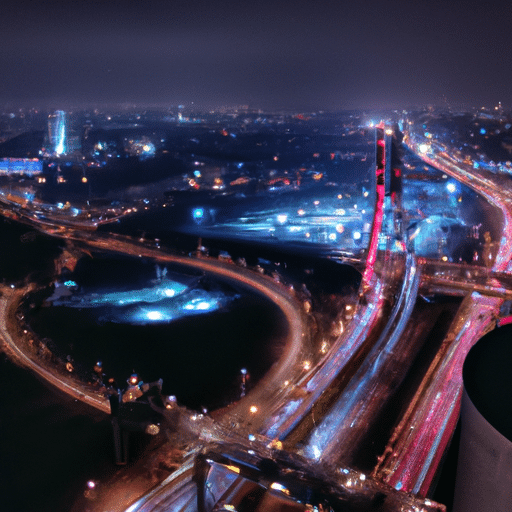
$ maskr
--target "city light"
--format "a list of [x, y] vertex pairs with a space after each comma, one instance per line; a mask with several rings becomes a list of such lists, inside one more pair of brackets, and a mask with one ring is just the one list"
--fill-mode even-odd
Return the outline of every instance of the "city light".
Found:
[[156, 310], [154, 311], [150, 311], [146, 313], [146, 316], [148, 320], [155, 321], [160, 321], [164, 318], [164, 314], [163, 316], [162, 312]]
[[290, 493], [288, 489], [280, 483], [274, 482], [270, 485], [271, 489], [277, 490], [287, 495], [290, 495]]
[[[211, 427], [215, 404], [229, 405], [240, 434], [242, 455], [255, 454], [262, 439], [272, 439], [265, 449], [286, 451], [299, 434], [303, 436], [293, 453], [319, 459], [329, 467], [350, 466], [350, 434], [376, 426], [370, 421], [359, 423], [346, 414], [346, 407], [364, 416], [358, 407], [388, 412], [370, 392], [356, 402], [349, 386], [328, 397], [340, 381], [355, 386], [382, 373], [380, 392], [387, 394], [384, 359], [394, 354], [387, 341], [403, 341], [405, 349], [415, 342], [406, 321], [419, 333], [432, 327], [429, 315], [413, 315], [420, 296], [422, 308], [450, 308], [449, 318], [459, 315], [455, 300], [475, 301], [475, 316], [467, 315], [464, 336], [476, 336], [477, 331], [497, 324], [496, 296], [508, 293], [505, 283], [489, 282], [488, 273], [510, 266], [511, 219], [497, 197], [508, 191], [493, 192], [491, 204], [504, 212], [504, 219], [482, 207], [465, 185], [485, 187], [483, 178], [512, 166], [483, 156], [487, 139], [501, 134], [483, 114], [472, 126], [473, 139], [457, 153], [442, 145], [443, 130], [433, 129], [424, 113], [415, 138], [406, 139], [409, 149], [400, 171], [404, 189], [389, 189], [390, 138], [395, 132], [381, 124], [377, 129], [380, 139], [369, 133], [364, 120], [322, 118], [319, 125], [335, 136], [326, 137], [303, 122], [296, 134], [283, 113], [272, 124], [262, 112], [231, 113], [217, 123], [213, 114], [200, 122], [195, 133], [192, 119], [167, 112], [173, 131], [181, 131], [178, 150], [168, 145], [169, 158], [179, 155], [178, 169], [158, 181], [130, 187], [136, 199], [93, 198], [96, 180], [110, 168], [87, 170], [115, 146], [102, 130], [100, 143], [87, 121], [89, 151], [86, 158], [75, 152], [57, 154], [58, 145], [45, 167], [55, 198], [50, 206], [40, 200], [46, 184], [10, 175], [0, 195], [5, 213], [62, 239], [62, 255], [50, 257], [50, 267], [60, 272], [48, 286], [43, 308], [28, 302], [23, 315], [58, 315], [67, 308], [78, 308], [69, 315], [93, 318], [99, 329], [137, 334], [136, 349], [129, 346], [127, 334], [121, 335], [123, 353], [102, 343], [102, 354], [91, 351], [90, 362], [101, 356], [108, 373], [113, 359], [135, 358], [121, 378], [121, 385], [144, 387], [133, 375], [126, 381], [133, 364], [143, 374], [136, 350], [149, 352], [143, 332], [157, 332], [166, 346], [172, 340], [173, 357], [151, 360], [154, 369], [168, 363], [174, 381], [165, 385], [185, 401], [191, 399], [179, 389], [180, 382], [191, 377], [190, 391], [210, 371], [226, 377], [225, 395], [202, 405], [204, 392], [193, 406], [204, 413], [192, 414], [173, 397], [163, 397], [160, 409], [170, 417], [185, 411], [185, 424], [206, 438], [220, 435], [221, 425]], [[247, 287], [269, 298], [288, 322], [286, 342], [255, 350], [275, 357], [270, 374], [253, 370], [252, 352], [243, 352], [231, 370], [226, 366], [238, 351], [214, 331], [226, 318], [233, 333], [242, 325], [240, 350], [267, 319], [256, 307], [257, 321], [236, 315], [254, 312], [244, 294]], [[21, 318], [18, 332], [33, 354], [40, 353], [65, 376], [78, 378], [83, 366], [71, 344], [62, 346], [63, 360], [55, 363], [39, 340]], [[146, 171], [138, 156], [155, 148], [143, 136], [145, 114], [126, 115], [126, 123], [136, 128], [123, 129], [121, 158]], [[410, 460], [406, 477], [386, 466], [378, 478], [395, 478], [389, 489], [413, 490], [415, 466], [430, 466]], [[197, 351], [192, 357], [207, 359], [207, 371], [174, 357], [180, 344]], [[104, 272], [99, 252], [119, 253], [134, 262], [123, 269], [113, 264]], [[366, 475], [352, 472], [347, 484], [356, 490], [371, 484], [380, 467]], [[388, 446], [374, 458], [385, 467], [387, 452], [406, 459], [416, 446], [412, 443], [403, 451]], [[22, 295], [28, 280], [4, 285], [4, 302]], [[400, 358], [393, 376], [420, 368], [413, 356]], [[86, 219], [110, 216], [117, 218], [99, 229], [81, 228]], [[103, 401], [103, 364], [89, 365]], [[151, 436], [168, 426], [153, 420], [140, 428]], [[191, 325], [194, 347], [172, 333]], [[418, 260], [421, 270], [413, 284], [409, 283], [410, 260]], [[290, 494], [272, 475], [264, 481], [267, 488]], [[93, 279], [83, 278], [89, 260], [101, 270]], [[405, 426], [408, 435], [419, 436], [428, 423]], [[28, 250], [39, 242], [28, 233], [18, 237]], [[161, 156], [163, 137], [155, 127], [154, 141]], [[397, 426], [410, 421], [392, 407]], [[449, 399], [438, 389], [433, 406]], [[435, 413], [438, 423], [451, 429], [441, 412]], [[258, 123], [266, 125], [262, 136], [253, 137]], [[362, 372], [366, 365], [375, 354], [375, 368]], [[195, 330], [202, 319], [207, 326], [199, 336]], [[76, 201], [77, 194], [91, 195], [91, 201]], [[485, 139], [478, 135], [480, 125], [488, 126]], [[222, 155], [211, 156], [220, 140]], [[205, 349], [195, 348], [204, 337]], [[115, 115], [108, 132], [119, 122]], [[251, 365], [250, 389], [248, 372], [244, 365]], [[387, 314], [395, 315], [387, 328]], [[485, 326], [482, 311], [491, 319]]]
[[194, 209], [192, 214], [193, 218], [196, 222], [199, 222], [203, 220], [205, 215], [205, 211], [204, 208], [199, 207]]
[[452, 182], [448, 182], [450, 183], [447, 183], [446, 187], [449, 192], [452, 193], [456, 192], [457, 188], [456, 184]]
[[186, 304], [185, 304], [183, 308], [190, 311], [206, 311], [211, 310], [219, 306], [218, 305], [217, 301], [194, 300]]

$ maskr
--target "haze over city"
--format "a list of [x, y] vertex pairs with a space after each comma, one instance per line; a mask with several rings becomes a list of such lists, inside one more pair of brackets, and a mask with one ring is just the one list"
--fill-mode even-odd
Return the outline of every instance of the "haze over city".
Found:
[[474, 107], [512, 104], [510, 84], [512, 80], [512, 48], [509, 43], [512, 14], [504, 2], [410, 2], [405, 0], [352, 2], [340, 1], [278, 1], [240, 2], [192, 0], [186, 1], [88, 1], [84, 2], [7, 0], [2, 4], [2, 29], [0, 105], [54, 107], [133, 103], [164, 106], [182, 104], [209, 107], [247, 105], [253, 108], [329, 109], [390, 107], [401, 108], [411, 105], [452, 104]]

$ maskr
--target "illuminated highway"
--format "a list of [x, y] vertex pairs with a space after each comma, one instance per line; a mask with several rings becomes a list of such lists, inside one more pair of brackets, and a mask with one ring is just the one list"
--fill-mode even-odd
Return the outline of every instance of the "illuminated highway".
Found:
[[[389, 503], [402, 503], [402, 511], [442, 511], [445, 507], [430, 500], [435, 479], [457, 423], [462, 385], [461, 367], [468, 349], [495, 324], [504, 300], [512, 297], [510, 276], [512, 252], [512, 196], [491, 178], [471, 171], [448, 156], [449, 147], [439, 152], [409, 140], [410, 146], [426, 162], [474, 189], [503, 212], [502, 235], [491, 264], [486, 267], [418, 257], [403, 250], [379, 249], [379, 236], [384, 228], [384, 188], [377, 194], [374, 220], [358, 302], [352, 305], [351, 321], [340, 325], [334, 341], [316, 346], [307, 327], [307, 309], [285, 285], [248, 269], [206, 257], [179, 257], [138, 239], [83, 230], [77, 225], [60, 226], [57, 219], [35, 219], [23, 209], [15, 213], [38, 227], [85, 247], [148, 258], [163, 265], [173, 262], [191, 266], [252, 288], [272, 300], [284, 313], [290, 330], [283, 355], [252, 391], [213, 420], [206, 417], [186, 417], [187, 427], [196, 440], [180, 468], [146, 494], [144, 489], [125, 491], [123, 499], [113, 492], [96, 503], [94, 511], [158, 511], [195, 512], [206, 488], [229, 504], [241, 499], [247, 477], [236, 477], [230, 490], [218, 482], [230, 482], [238, 448], [242, 450], [241, 459], [260, 456], [278, 461], [280, 465], [307, 466], [312, 481], [320, 475], [334, 479], [337, 489], [332, 498], [336, 503], [355, 492], [355, 500], [379, 491]], [[109, 410], [105, 400], [87, 393], [28, 357], [11, 334], [14, 329], [13, 308], [27, 290], [5, 290], [2, 299], [2, 337], [19, 359], [67, 392], [103, 410]], [[213, 449], [210, 464], [223, 474], [216, 483], [204, 481], [205, 489], [194, 484], [209, 473], [198, 473], [197, 455]], [[429, 333], [434, 331], [440, 340], [419, 377], [411, 378], [419, 355], [430, 342]], [[451, 307], [436, 306], [437, 316], [427, 314], [426, 298], [429, 294], [456, 297]], [[371, 447], [367, 435], [379, 430], [387, 432], [385, 439]], [[397, 397], [404, 395], [404, 383], [411, 385], [404, 408], [392, 407]], [[164, 286], [143, 291], [149, 297], [160, 297], [168, 289]], [[388, 425], [382, 426], [384, 410], [393, 416]], [[221, 453], [234, 464], [214, 462]], [[92, 308], [98, 299], [91, 296], [82, 299]], [[104, 300], [126, 300], [122, 292]], [[451, 317], [449, 322], [435, 324], [443, 315]], [[6, 212], [13, 206], [4, 202]], [[306, 510], [298, 505], [291, 510]], [[396, 241], [388, 234], [388, 242]]]
[[410, 137], [410, 146], [418, 155], [428, 163], [469, 186], [485, 197], [503, 213], [503, 229], [498, 251], [493, 266], [493, 270], [498, 271], [510, 270], [510, 263], [512, 251], [512, 194], [509, 184], [498, 175], [476, 169], [462, 162], [458, 162], [449, 156], [444, 148], [440, 151], [435, 147], [424, 142], [420, 144]]
[[[315, 418], [313, 414], [308, 422], [308, 412], [328, 394], [328, 382], [332, 382], [344, 366], [338, 355], [349, 348], [351, 339], [357, 338], [355, 330], [372, 325], [370, 310], [373, 305], [378, 305], [382, 283], [375, 283], [374, 295], [369, 294], [368, 308], [361, 308], [342, 339], [346, 344], [340, 342], [312, 374], [302, 381], [303, 393], [296, 392], [275, 411], [259, 431], [269, 437], [280, 439], [284, 445], [296, 443], [309, 432], [309, 440], [302, 450], [312, 460], [321, 459], [330, 464], [344, 465], [351, 462], [360, 445], [354, 436], [346, 438], [343, 434], [353, 431], [360, 439], [375, 421], [376, 414], [391, 394], [388, 384], [392, 382], [397, 368], [402, 369], [404, 360], [393, 356], [393, 344], [407, 346], [408, 339], [400, 337], [405, 333], [411, 335], [410, 329], [404, 329], [416, 296], [415, 289], [430, 286], [435, 275], [442, 272], [442, 277], [435, 277], [437, 286], [455, 289], [464, 296], [463, 274], [469, 271], [466, 265], [451, 264], [452, 270], [445, 272], [450, 265], [423, 260], [419, 266], [409, 264], [410, 279], [404, 279], [403, 306], [398, 300], [395, 311], [385, 329], [381, 329], [383, 349], [379, 350], [379, 342], [374, 343], [375, 350], [369, 352], [357, 373], [348, 376], [345, 390], [336, 401], [327, 401], [328, 411]], [[378, 481], [383, 481], [402, 492], [411, 492], [419, 496], [428, 496], [439, 466], [452, 435], [457, 421], [462, 386], [461, 369], [465, 355], [471, 346], [493, 325], [505, 297], [511, 296], [506, 274], [501, 275], [507, 282], [497, 282], [484, 272], [473, 269], [476, 285], [480, 274], [481, 294], [469, 290], [429, 367], [391, 436], [371, 475]], [[492, 271], [505, 271], [511, 256], [509, 230], [510, 206], [492, 185], [484, 188], [485, 182], [475, 182], [471, 176], [451, 166], [451, 174], [477, 189], [504, 212], [502, 241]], [[164, 493], [167, 510], [173, 509], [174, 485], [171, 478], [167, 495], [160, 487], [158, 494], [148, 498], [146, 505], [140, 502], [140, 510], [156, 510]], [[381, 354], [389, 354], [389, 367], [382, 359]], [[422, 507], [434, 506], [433, 502], [423, 502]], [[363, 337], [368, 340], [369, 331], [365, 331]], [[188, 504], [180, 510], [192, 510]], [[223, 440], [221, 434], [213, 437]]]
[[[320, 396], [330, 392], [329, 387], [344, 368], [347, 379], [353, 371], [349, 363], [355, 354], [370, 351], [370, 340], [378, 337], [383, 327], [381, 312], [387, 294], [382, 276], [386, 275], [387, 287], [402, 276], [396, 264], [401, 259], [400, 255], [389, 259], [387, 265], [373, 274], [372, 279], [354, 312], [353, 320], [330, 348], [312, 347], [305, 328], [302, 306], [289, 296], [289, 290], [267, 277], [216, 260], [199, 258], [193, 259], [170, 256], [153, 247], [147, 247], [142, 243], [120, 237], [105, 237], [95, 233], [72, 232], [68, 230], [64, 237], [81, 242], [86, 241], [88, 246], [139, 256], [150, 257], [161, 263], [173, 261], [195, 266], [205, 271], [216, 273], [256, 289], [270, 298], [286, 313], [290, 327], [290, 336], [283, 356], [253, 391], [237, 403], [219, 422], [219, 427], [213, 431], [213, 436], [225, 437], [235, 423], [237, 436], [247, 437], [252, 435], [286, 439], [297, 424], [303, 422], [307, 426], [307, 417]], [[170, 496], [166, 492], [158, 494], [168, 501]], [[189, 489], [193, 489], [185, 478], [182, 483]], [[45, 375], [54, 381], [56, 376]]]
[[110, 405], [104, 396], [97, 393], [89, 392], [79, 383], [58, 374], [50, 368], [42, 364], [35, 357], [31, 357], [24, 343], [20, 342], [16, 334], [18, 331], [15, 326], [16, 322], [15, 317], [16, 308], [25, 295], [30, 292], [31, 287], [13, 289], [9, 287], [1, 286], [0, 309], [0, 338], [13, 358], [20, 364], [31, 369], [44, 379], [51, 383], [66, 393], [89, 404], [98, 409], [108, 413], [110, 412]]
[[[471, 291], [466, 295], [456, 320], [445, 337], [446, 345], [433, 362], [401, 422], [395, 430], [389, 445], [374, 472], [375, 476], [382, 478], [394, 487], [420, 494], [426, 494], [436, 474], [436, 468], [448, 446], [458, 419], [462, 389], [462, 367], [466, 354], [474, 343], [494, 326], [506, 295], [501, 285], [495, 281], [494, 293], [486, 295]], [[439, 156], [418, 151], [419, 155], [432, 165], [459, 179], [485, 196], [502, 211], [504, 217], [501, 240], [493, 268], [496, 272], [509, 270], [512, 253], [510, 233], [512, 212], [508, 189], [501, 189], [494, 180], [469, 171], [446, 159], [446, 153]], [[452, 279], [447, 279], [447, 285], [456, 287]], [[430, 277], [437, 270], [430, 268]], [[486, 282], [492, 288], [492, 278]], [[442, 264], [437, 268], [442, 272]]]

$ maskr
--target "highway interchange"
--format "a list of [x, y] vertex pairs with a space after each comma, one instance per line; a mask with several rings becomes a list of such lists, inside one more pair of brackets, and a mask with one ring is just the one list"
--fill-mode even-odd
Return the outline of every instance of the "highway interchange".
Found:
[[[194, 482], [196, 454], [213, 443], [239, 446], [280, 459], [283, 453], [292, 453], [312, 467], [346, 469], [345, 474], [358, 477], [360, 494], [376, 488], [387, 496], [388, 504], [401, 502], [406, 510], [444, 510], [443, 506], [430, 500], [435, 479], [457, 423], [462, 386], [461, 369], [467, 351], [481, 336], [494, 327], [504, 301], [511, 296], [509, 275], [512, 252], [512, 198], [508, 189], [497, 184], [498, 177], [482, 171], [477, 172], [449, 157], [449, 148], [431, 146], [427, 152], [418, 150], [419, 142], [411, 135], [405, 142], [425, 161], [472, 188], [503, 212], [502, 237], [492, 268], [486, 269], [419, 258], [407, 253], [380, 251], [371, 280], [363, 285], [351, 320], [328, 348], [315, 346], [305, 327], [307, 314], [303, 304], [283, 285], [245, 268], [204, 257], [182, 258], [128, 237], [108, 237], [99, 233], [52, 226], [42, 227], [80, 245], [168, 262], [184, 263], [241, 283], [262, 293], [276, 303], [285, 314], [289, 325], [289, 337], [282, 357], [254, 389], [214, 421], [202, 417], [190, 428], [196, 432], [197, 438], [181, 468], [141, 497], [126, 492], [123, 499], [114, 495], [95, 503], [95, 510], [197, 511], [197, 488]], [[431, 289], [460, 299], [460, 307], [455, 308], [450, 323], [446, 325], [437, 349], [408, 398], [407, 406], [398, 411], [384, 446], [368, 449], [367, 433], [378, 429], [382, 410], [389, 410], [425, 341], [419, 336], [417, 345], [411, 337], [418, 327], [428, 329], [436, 317], [419, 316], [420, 295]], [[105, 400], [68, 383], [27, 356], [13, 335], [12, 320], [7, 313], [27, 290], [6, 290], [2, 297], [1, 336], [14, 355], [65, 390], [103, 410], [108, 410]], [[349, 479], [337, 477], [339, 487], [350, 488]], [[360, 461], [369, 459], [376, 461], [371, 467]], [[474, 278], [468, 290], [468, 270]]]

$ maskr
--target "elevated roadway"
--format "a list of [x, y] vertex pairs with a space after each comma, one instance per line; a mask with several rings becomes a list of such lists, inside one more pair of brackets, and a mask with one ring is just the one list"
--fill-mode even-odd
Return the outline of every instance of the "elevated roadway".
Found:
[[[424, 161], [469, 186], [503, 212], [502, 233], [496, 257], [491, 268], [491, 278], [482, 283], [477, 280], [485, 278], [486, 270], [476, 271], [475, 286], [485, 287], [486, 295], [469, 288], [456, 318], [445, 337], [441, 348], [428, 369], [401, 420], [394, 430], [387, 446], [372, 474], [398, 489], [424, 496], [428, 494], [436, 477], [437, 472], [451, 439], [459, 416], [462, 387], [462, 366], [466, 355], [475, 342], [495, 326], [503, 301], [510, 291], [501, 287], [509, 281], [510, 263], [512, 255], [512, 206], [510, 190], [503, 190], [490, 175], [485, 176], [455, 164], [446, 154], [426, 154], [418, 149], [418, 145], [409, 138], [409, 147]], [[464, 278], [452, 266], [444, 267], [448, 274], [442, 278], [431, 275], [444, 268], [435, 264], [428, 269], [427, 285], [433, 287], [441, 284], [456, 289], [458, 284], [464, 288]], [[467, 267], [461, 265], [462, 272], [468, 271]], [[495, 275], [502, 280], [493, 281]]]
[[[357, 455], [364, 441], [364, 433], [378, 424], [378, 412], [390, 401], [420, 347], [407, 340], [418, 292], [466, 294], [458, 313], [405, 408], [396, 419], [390, 436], [375, 465], [361, 481], [385, 483], [391, 489], [416, 496], [409, 510], [443, 510], [427, 499], [456, 424], [461, 390], [461, 368], [466, 352], [494, 323], [504, 299], [509, 297], [511, 280], [509, 263], [512, 255], [512, 199], [484, 179], [476, 178], [443, 156], [437, 163], [431, 156], [426, 161], [471, 186], [503, 211], [503, 233], [492, 269], [476, 268], [417, 259], [399, 253], [373, 252], [371, 272], [367, 270], [354, 318], [326, 353], [319, 353], [310, 341], [302, 307], [282, 285], [233, 265], [202, 258], [181, 258], [127, 238], [75, 231], [72, 227], [59, 227], [54, 234], [96, 248], [155, 259], [163, 263], [172, 261], [199, 268], [245, 284], [270, 298], [283, 310], [290, 325], [290, 336], [281, 359], [252, 391], [224, 414], [215, 426], [206, 423], [200, 433], [199, 447], [214, 443], [225, 443], [242, 439], [246, 450], [265, 443], [292, 451], [300, 450], [308, 460], [338, 467], [357, 463]], [[123, 508], [107, 508], [103, 510], [197, 512], [194, 460], [193, 451], [180, 469], [132, 504], [122, 503]]]
[[[197, 430], [202, 428], [200, 445], [213, 442], [229, 443], [232, 439], [231, 432], [236, 431], [238, 438], [249, 440], [253, 437], [263, 443], [268, 442], [291, 449], [304, 440], [317, 421], [329, 426], [326, 431], [335, 432], [338, 424], [327, 412], [333, 407], [334, 415], [345, 406], [348, 418], [353, 404], [341, 405], [348, 395], [342, 393], [343, 389], [353, 389], [363, 379], [368, 393], [393, 366], [392, 344], [398, 342], [413, 307], [419, 281], [416, 264], [412, 256], [377, 251], [378, 235], [382, 224], [383, 180], [378, 180], [380, 202], [372, 232], [371, 257], [364, 270], [364, 282], [354, 316], [344, 331], [328, 350], [322, 352], [312, 346], [301, 304], [292, 297], [287, 289], [267, 278], [238, 267], [209, 259], [198, 258], [192, 259], [166, 254], [160, 249], [121, 236], [105, 236], [98, 233], [36, 220], [35, 224], [52, 234], [100, 249], [154, 259], [163, 263], [175, 262], [193, 266], [255, 289], [276, 303], [284, 312], [288, 322], [290, 335], [282, 357], [255, 388], [221, 417], [216, 428], [208, 424], [198, 425]], [[185, 463], [181, 470], [130, 506], [127, 510], [154, 510], [193, 511], [196, 503], [193, 467]], [[369, 408], [364, 407], [351, 418], [350, 423], [365, 415], [359, 424], [365, 427], [375, 421]], [[333, 455], [337, 450], [325, 446], [319, 449], [325, 450], [328, 463], [340, 462]], [[118, 500], [115, 509], [111, 504], [105, 510], [125, 510], [127, 502]], [[431, 506], [426, 502], [413, 499], [419, 510], [430, 510]], [[389, 344], [390, 358], [380, 357], [383, 347]], [[388, 318], [395, 294], [399, 295], [393, 314]], [[370, 489], [373, 484], [369, 479], [366, 485]], [[372, 402], [377, 409], [379, 399]], [[392, 363], [388, 370], [386, 361]], [[314, 458], [321, 459], [315, 451]]]
[[424, 258], [418, 258], [418, 263], [422, 270], [423, 276], [420, 289], [421, 293], [435, 295], [451, 295], [464, 296], [472, 292], [477, 292], [483, 295], [496, 297], [508, 300], [512, 299], [512, 274], [501, 271], [495, 271], [488, 267], [447, 262]]
[[373, 346], [371, 350], [334, 404], [330, 407], [328, 412], [309, 432], [305, 446], [301, 451], [309, 458], [324, 461], [332, 465], [339, 465], [343, 464], [353, 466], [357, 452], [364, 448], [364, 440], [368, 431], [372, 428], [385, 405], [389, 401], [407, 373], [405, 366], [411, 366], [420, 347], [415, 340], [404, 340], [403, 335], [406, 325], [409, 320], [415, 304], [420, 280], [420, 274], [413, 254], [407, 254], [406, 269], [399, 295], [386, 326]]
[[[360, 303], [355, 316], [344, 333], [324, 356], [312, 365], [310, 360], [303, 368], [302, 375], [295, 370], [294, 379], [282, 381], [279, 389], [260, 385], [238, 404], [219, 422], [220, 429], [214, 434], [210, 431], [203, 432], [203, 442], [219, 442], [226, 446], [232, 441], [231, 428], [246, 439], [240, 443], [251, 454], [253, 442], [268, 443], [269, 447], [285, 448], [292, 451], [300, 444], [307, 441], [303, 453], [314, 467], [316, 460], [323, 464], [338, 466], [351, 458], [350, 453], [361, 447], [364, 431], [373, 426], [383, 404], [391, 399], [404, 374], [400, 367], [405, 361], [398, 355], [405, 347], [403, 335], [414, 306], [420, 282], [418, 268], [414, 257], [390, 253], [380, 253], [382, 266], [377, 272], [378, 262], [376, 247], [377, 235], [374, 238], [372, 257], [365, 269]], [[195, 505], [191, 501], [179, 506], [182, 495], [180, 489], [188, 486], [188, 480], [174, 481], [171, 474], [166, 494], [161, 488], [157, 494], [140, 499], [130, 510], [174, 510], [182, 512], [195, 512]], [[406, 505], [410, 495], [403, 495], [403, 510], [444, 510], [443, 506], [419, 497]], [[362, 494], [383, 479], [376, 471], [373, 479], [360, 475]], [[390, 296], [398, 293], [393, 312], [389, 318], [384, 319], [383, 312]], [[419, 348], [413, 344], [408, 355], [412, 358]], [[381, 217], [373, 230], [378, 234], [382, 223]], [[229, 499], [236, 500], [237, 491], [232, 489]], [[359, 435], [349, 437], [354, 425]], [[194, 469], [188, 468], [190, 478], [194, 478]], [[404, 282], [402, 287], [393, 287], [400, 281]], [[176, 496], [176, 501], [168, 500], [169, 496]], [[349, 481], [339, 486], [351, 485]], [[346, 486], [343, 492], [349, 492]]]

